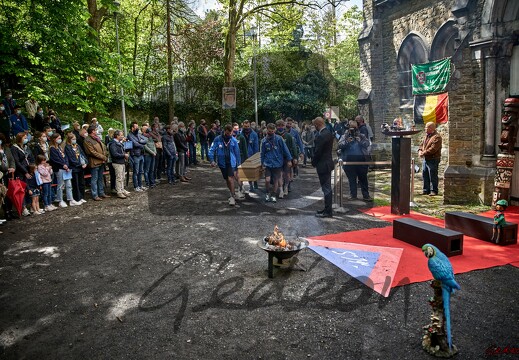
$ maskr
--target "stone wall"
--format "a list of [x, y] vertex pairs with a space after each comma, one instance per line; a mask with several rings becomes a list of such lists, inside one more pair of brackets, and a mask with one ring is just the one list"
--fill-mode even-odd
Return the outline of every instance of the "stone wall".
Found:
[[[437, 127], [443, 138], [442, 162], [440, 168], [440, 176], [444, 175], [444, 190], [440, 189], [446, 203], [468, 203], [483, 202], [490, 205], [493, 186], [495, 159], [482, 157], [485, 143], [485, 84], [484, 56], [476, 56], [470, 42], [479, 35], [480, 20], [485, 0], [473, 0], [473, 7], [468, 10], [468, 15], [458, 22], [460, 38], [457, 50], [452, 58], [453, 70], [451, 81], [447, 89], [449, 96], [449, 123]], [[449, 20], [457, 19], [452, 10], [460, 1], [452, 0], [437, 0], [382, 1], [364, 0], [364, 8], [366, 24], [373, 24], [369, 35], [365, 34], [359, 38], [361, 53], [361, 89], [372, 91], [368, 104], [364, 104], [363, 109], [370, 114], [365, 114], [375, 133], [380, 134], [380, 125], [384, 122], [392, 123], [393, 118], [407, 114], [412, 115], [413, 109], [400, 107], [397, 60], [400, 46], [408, 34], [417, 34], [422, 38], [429, 50], [434, 38], [441, 26]], [[391, 140], [379, 135], [375, 141], [382, 143], [379, 149], [385, 149]], [[413, 140], [413, 149], [417, 148], [421, 139], [418, 135]], [[506, 85], [506, 70], [497, 81]], [[496, 137], [500, 130], [500, 122], [496, 115]], [[387, 156], [387, 151], [381, 151], [379, 158]], [[504, 93], [505, 86], [497, 90]], [[504, 94], [497, 94], [497, 100]], [[423, 124], [416, 127], [423, 130]], [[499, 109], [502, 104], [495, 104]]]

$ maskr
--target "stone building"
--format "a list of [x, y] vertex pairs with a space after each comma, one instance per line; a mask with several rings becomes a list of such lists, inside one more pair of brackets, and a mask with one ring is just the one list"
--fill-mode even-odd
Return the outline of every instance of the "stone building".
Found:
[[[361, 91], [358, 98], [360, 111], [378, 133], [377, 143], [390, 143], [378, 130], [383, 122], [391, 122], [396, 117], [413, 117], [413, 99], [411, 83], [411, 64], [425, 63], [451, 56], [452, 72], [451, 80], [446, 89], [449, 95], [449, 121], [438, 128], [444, 139], [442, 166], [444, 181], [443, 195], [445, 203], [472, 203], [480, 201], [486, 204], [491, 204], [501, 127], [501, 121], [504, 99], [519, 95], [519, 0], [363, 0], [364, 28], [359, 38], [361, 65]], [[512, 200], [519, 201], [519, 157], [515, 164], [511, 193]], [[419, 140], [417, 135], [412, 144], [417, 145]], [[519, 150], [516, 143], [516, 156]], [[420, 130], [424, 125], [417, 125]]]

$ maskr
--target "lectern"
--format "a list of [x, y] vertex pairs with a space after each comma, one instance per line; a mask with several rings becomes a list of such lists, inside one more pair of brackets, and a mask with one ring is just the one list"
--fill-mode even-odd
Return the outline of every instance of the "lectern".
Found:
[[400, 131], [394, 130], [389, 131], [383, 131], [384, 135], [392, 137], [391, 182], [391, 213], [399, 215], [409, 214], [410, 210], [410, 195], [411, 157], [411, 139], [409, 136], [419, 133], [421, 130], [404, 130]]

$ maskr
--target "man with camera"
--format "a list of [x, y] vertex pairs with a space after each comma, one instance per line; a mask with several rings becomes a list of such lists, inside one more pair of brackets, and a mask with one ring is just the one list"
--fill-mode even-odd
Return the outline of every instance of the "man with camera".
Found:
[[351, 199], [357, 199], [357, 180], [360, 185], [364, 201], [373, 201], [369, 194], [368, 183], [368, 165], [358, 164], [359, 163], [366, 162], [369, 156], [369, 150], [370, 142], [366, 135], [360, 132], [356, 121], [350, 121], [348, 129], [339, 140], [338, 147], [340, 150], [340, 158], [345, 162], [351, 162], [355, 164], [349, 164], [343, 165], [343, 169], [345, 172], [348, 179]]

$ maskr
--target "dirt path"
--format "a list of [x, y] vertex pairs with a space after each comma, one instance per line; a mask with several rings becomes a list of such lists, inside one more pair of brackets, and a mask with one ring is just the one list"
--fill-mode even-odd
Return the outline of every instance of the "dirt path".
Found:
[[[376, 359], [430, 359], [421, 348], [422, 326], [428, 323], [430, 287], [426, 282], [394, 288], [389, 298], [383, 298], [308, 249], [299, 254], [300, 263], [307, 271], [276, 270], [273, 279], [267, 278], [267, 254], [255, 244], [277, 224], [287, 235], [310, 236], [390, 225], [359, 213], [356, 205], [347, 205], [347, 212], [330, 219], [318, 219], [313, 214], [323, 206], [314, 169], [303, 169], [288, 198], [273, 205], [262, 202], [262, 193], [248, 197], [235, 208], [227, 206], [227, 192], [219, 172], [204, 165], [192, 169], [192, 184], [162, 185], [145, 193], [133, 193], [128, 200], [110, 199], [11, 222], [3, 226], [0, 241], [0, 359]], [[458, 359], [481, 359], [491, 344], [517, 346], [519, 268], [505, 266], [456, 276], [463, 289], [452, 302], [454, 343], [461, 349]]]

